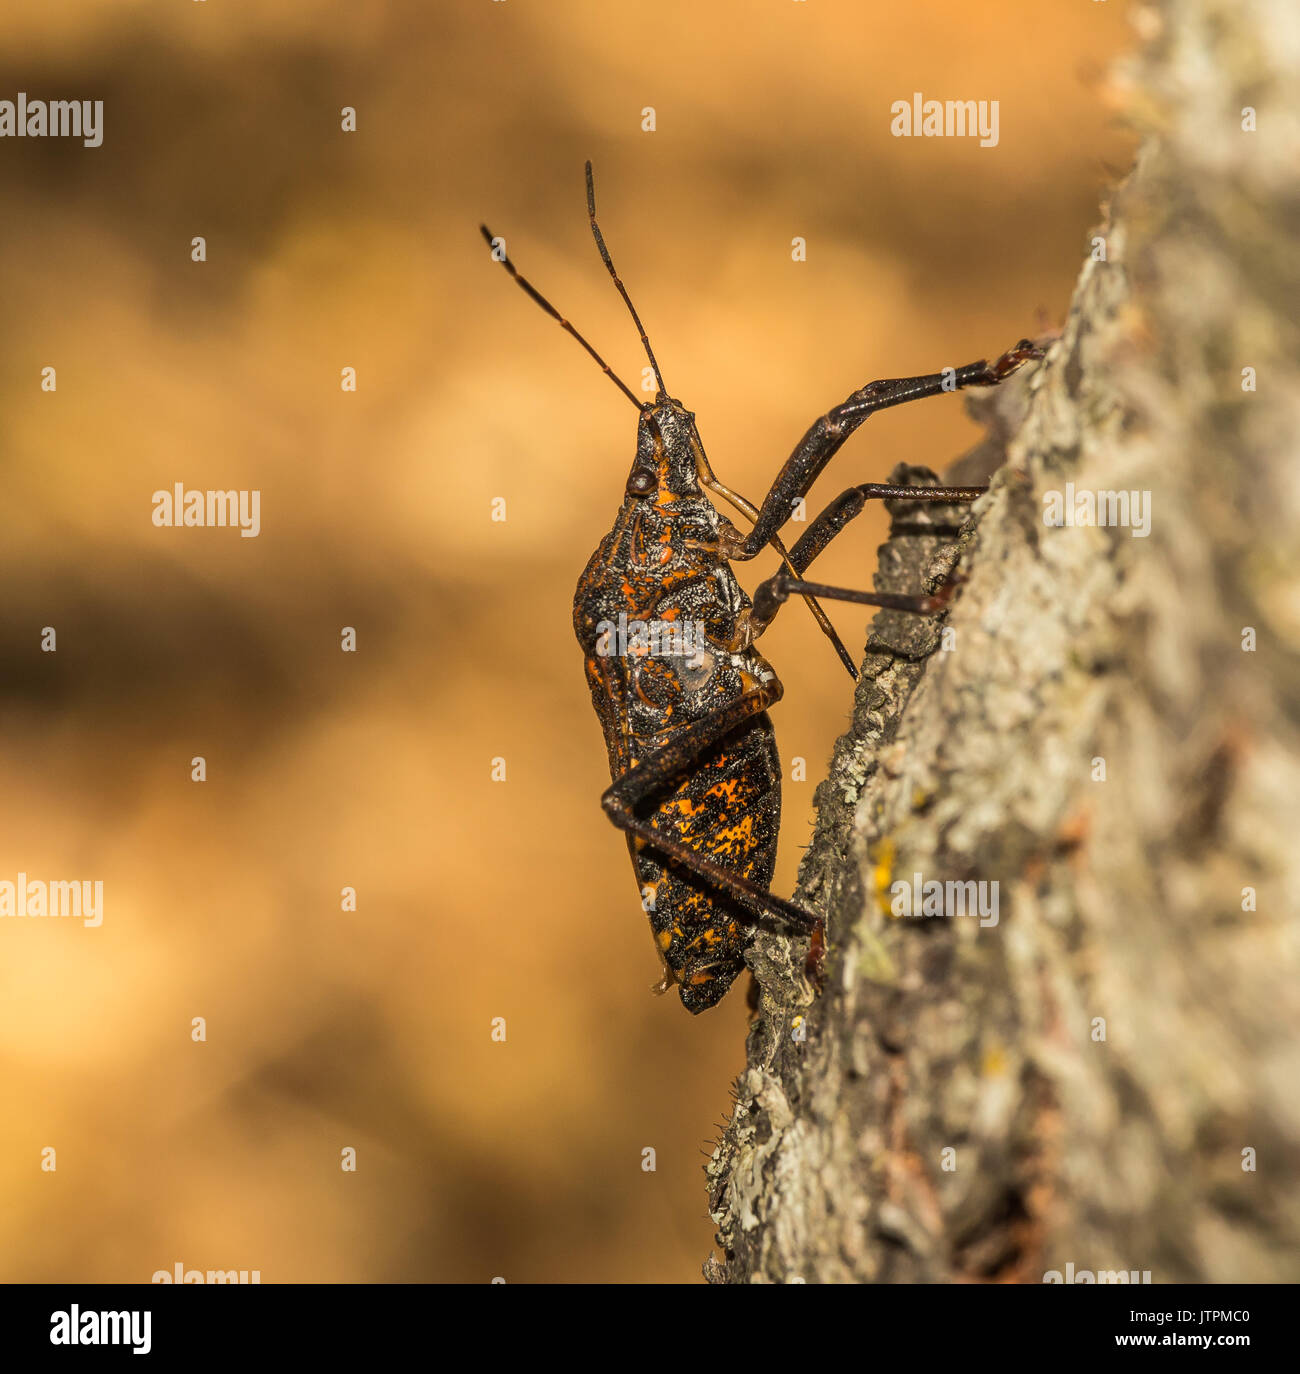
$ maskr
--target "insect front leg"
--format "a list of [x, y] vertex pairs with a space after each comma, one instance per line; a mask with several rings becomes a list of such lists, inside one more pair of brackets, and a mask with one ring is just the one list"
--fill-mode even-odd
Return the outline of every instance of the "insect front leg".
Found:
[[[872, 381], [814, 423], [787, 460], [764, 501], [750, 534], [724, 551], [727, 557], [742, 561], [755, 557], [782, 528], [792, 514], [795, 501], [804, 496], [835, 453], [866, 418], [876, 411], [917, 399], [967, 387], [995, 385], [1016, 372], [1025, 362], [1044, 356], [1044, 350], [1025, 338], [991, 364], [983, 360], [959, 368], [917, 377]], [[908, 489], [892, 488], [890, 495], [908, 494]], [[936, 489], [927, 489], [928, 499], [936, 499]]]
[[806, 935], [819, 927], [818, 918], [696, 851], [636, 815], [637, 806], [689, 770], [709, 748], [746, 721], [759, 714], [781, 698], [781, 686], [774, 678], [771, 683], [752, 690], [722, 705], [684, 729], [667, 744], [649, 754], [619, 778], [602, 795], [602, 807], [617, 827], [643, 839], [651, 848], [755, 912], [772, 917]]

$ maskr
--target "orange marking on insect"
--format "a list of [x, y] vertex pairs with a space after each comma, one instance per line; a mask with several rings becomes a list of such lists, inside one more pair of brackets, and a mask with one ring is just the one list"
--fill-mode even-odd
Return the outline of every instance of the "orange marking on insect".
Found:
[[714, 854], [730, 851], [734, 846], [748, 851], [754, 844], [752, 815], [746, 815], [739, 823], [718, 832], [710, 848]]

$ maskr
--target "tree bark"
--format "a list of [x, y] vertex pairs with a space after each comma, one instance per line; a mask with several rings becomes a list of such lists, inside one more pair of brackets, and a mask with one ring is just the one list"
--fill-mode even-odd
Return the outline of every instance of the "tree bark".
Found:
[[[760, 994], [733, 1116], [707, 1170], [720, 1249], [704, 1267], [711, 1282], [1043, 1281], [1053, 1270], [1148, 1271], [1154, 1283], [1300, 1280], [1300, 1051], [1297, 1047], [1296, 798], [1300, 791], [1300, 510], [1299, 187], [1300, 11], [1268, 0], [1185, 0], [1139, 11], [1140, 49], [1117, 78], [1128, 115], [1144, 136], [1135, 168], [1110, 199], [1061, 333], [1041, 365], [979, 401], [992, 436], [962, 467], [998, 464], [991, 488], [954, 539], [952, 507], [897, 504], [874, 582], [888, 592], [937, 586], [958, 557], [962, 581], [949, 612], [934, 621], [883, 611], [873, 621], [850, 731], [837, 743], [798, 897], [827, 918], [829, 946], [820, 996], [805, 977], [804, 947], [778, 932], [760, 933], [750, 955]], [[1150, 528], [1046, 525], [1045, 496], [1081, 490], [1149, 493]], [[898, 916], [899, 887], [921, 881], [975, 881], [998, 900], [997, 918]]]

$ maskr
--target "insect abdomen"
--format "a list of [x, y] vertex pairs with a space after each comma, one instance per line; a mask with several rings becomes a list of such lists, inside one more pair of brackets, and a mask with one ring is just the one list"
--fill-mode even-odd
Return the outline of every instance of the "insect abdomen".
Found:
[[[780, 774], [774, 732], [765, 712], [706, 752], [690, 775], [669, 796], [647, 810], [656, 828], [673, 835], [701, 856], [741, 874], [766, 890], [773, 875], [780, 816]], [[656, 941], [687, 1009], [695, 1013], [717, 1004], [744, 967], [743, 952], [752, 935], [753, 915], [700, 878], [664, 861], [648, 846], [633, 839], [631, 848], [641, 890]]]

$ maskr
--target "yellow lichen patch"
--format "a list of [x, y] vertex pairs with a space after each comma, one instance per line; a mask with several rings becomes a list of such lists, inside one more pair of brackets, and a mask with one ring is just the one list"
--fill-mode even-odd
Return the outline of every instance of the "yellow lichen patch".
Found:
[[891, 886], [895, 853], [894, 841], [886, 837], [880, 841], [876, 847], [876, 860], [873, 872], [873, 879], [877, 902], [880, 909], [885, 916], [892, 916]]
[[1001, 1045], [994, 1044], [985, 1049], [981, 1067], [983, 1077], [999, 1077], [1006, 1074], [1008, 1067], [1008, 1058]]

